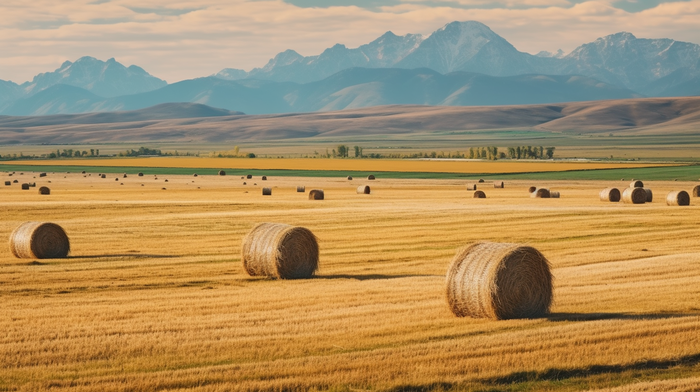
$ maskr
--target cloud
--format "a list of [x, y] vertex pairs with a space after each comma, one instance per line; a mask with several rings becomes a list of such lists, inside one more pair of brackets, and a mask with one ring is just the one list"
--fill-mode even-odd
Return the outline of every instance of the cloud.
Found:
[[297, 6], [281, 0], [124, 0], [100, 1], [88, 0], [38, 1], [4, 0], [0, 6], [0, 78], [20, 82], [31, 79], [35, 74], [57, 69], [63, 61], [89, 55], [104, 60], [113, 57], [126, 65], [137, 64], [152, 74], [172, 82], [212, 74], [226, 67], [249, 69], [263, 65], [278, 52], [291, 48], [304, 55], [314, 55], [338, 42], [354, 48], [372, 40], [389, 30], [397, 34], [416, 33], [428, 34], [453, 20], [477, 20], [486, 24], [520, 50], [535, 53], [544, 50], [555, 52], [559, 48], [569, 51], [581, 44], [611, 33], [629, 31], [640, 37], [658, 38], [665, 37], [699, 43], [700, 0], [669, 2], [637, 12], [624, 11], [610, 1], [522, 0], [452, 0], [436, 1], [400, 0], [380, 6], [378, 0], [340, 2], [330, 7]]

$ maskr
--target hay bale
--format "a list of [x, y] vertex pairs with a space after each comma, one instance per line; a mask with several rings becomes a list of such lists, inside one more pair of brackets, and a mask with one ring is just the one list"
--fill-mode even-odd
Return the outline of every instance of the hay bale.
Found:
[[267, 177], [266, 176], [262, 176], [261, 180], [266, 181], [267, 179]]
[[478, 183], [483, 183], [486, 181], [484, 179], [480, 179], [479, 178]]
[[353, 180], [353, 177], [351, 176], [347, 176], [347, 180]]
[[601, 201], [610, 202], [619, 202], [621, 198], [621, 196], [620, 191], [616, 188], [612, 187], [610, 188], [606, 188], [602, 190], [599, 194], [599, 196]]
[[373, 175], [369, 175], [367, 178], [367, 180], [375, 180], [375, 176]]
[[35, 182], [32, 182], [28, 183], [30, 187], [36, 187], [36, 183]]
[[545, 188], [538, 188], [535, 192], [531, 193], [531, 197], [534, 198], [550, 198], [551, 196], [549, 189]]
[[24, 190], [29, 190], [30, 187], [28, 183], [24, 183], [22, 184], [21, 185], [21, 189]]
[[692, 196], [695, 197], [700, 197], [700, 185], [698, 185], [694, 187], [692, 191]]
[[311, 278], [318, 268], [319, 254], [317, 239], [311, 231], [303, 227], [295, 227], [290, 225], [274, 223], [259, 223], [244, 238], [242, 244], [242, 260], [244, 268], [250, 276], [264, 276], [285, 279]]
[[243, 185], [247, 185], [247, 183], [245, 182], [243, 182]]
[[504, 182], [502, 181], [496, 181], [493, 183], [494, 187], [495, 188], [504, 188]]
[[137, 174], [137, 176], [142, 177], [144, 176], [144, 173], [140, 172]]
[[9, 245], [11, 251], [16, 258], [35, 258], [39, 259], [52, 258], [63, 258], [67, 256], [70, 250], [69, 240], [64, 230], [58, 224], [43, 222], [25, 222], [16, 228], [10, 236]]
[[226, 174], [226, 173], [224, 170], [220, 170], [218, 173], [218, 175], [223, 176], [227, 175]]
[[123, 178], [127, 178], [128, 177], [126, 173], [124, 173], [123, 176]]
[[246, 174], [246, 179], [252, 179], [252, 175], [248, 174], [247, 176]]
[[537, 187], [533, 186], [532, 186], [528, 188], [528, 193], [532, 193], [536, 191], [537, 189]]
[[104, 179], [106, 178], [106, 174], [101, 174], [101, 178]]
[[467, 184], [467, 186], [466, 186], [468, 191], [476, 191], [477, 189], [477, 184]]
[[46, 187], [47, 186], [43, 186], [39, 188], [39, 194], [44, 195], [50, 195], [50, 188]]
[[15, 179], [13, 182], [14, 183], [18, 183], [18, 180]]
[[370, 187], [366, 185], [360, 185], [362, 186], [358, 186], [356, 190], [357, 194], [370, 194]]
[[82, 171], [81, 174], [86, 174], [86, 171]]
[[647, 195], [643, 188], [635, 187], [637, 188], [631, 188], [631, 187], [624, 190], [622, 194], [621, 199], [624, 203], [633, 204], [644, 204], [646, 201]]
[[40, 172], [39, 177], [46, 177], [47, 175], [47, 173], [43, 172], [45, 173], [41, 173]]
[[297, 192], [301, 193], [305, 192], [305, 186], [297, 186]]
[[311, 189], [308, 196], [309, 200], [324, 200], [324, 192], [323, 190], [313, 189], [312, 191]]
[[168, 182], [168, 179], [165, 179], [164, 182]]
[[643, 182], [639, 180], [632, 180], [629, 187], [632, 188], [643, 188], [644, 186]]
[[447, 272], [447, 301], [452, 312], [459, 317], [489, 318], [496, 319], [531, 318], [540, 317], [548, 313], [553, 298], [552, 277], [548, 260], [534, 248], [517, 244], [481, 242], [458, 250]]
[[668, 194], [666, 198], [666, 204], [669, 206], [690, 206], [690, 198], [689, 194], [685, 191], [681, 190], [682, 191], [673, 191]]
[[643, 188], [646, 193], [646, 202], [649, 203], [653, 201], [653, 193], [651, 189], [647, 188]]
[[115, 181], [119, 181], [119, 180], [118, 176], [116, 179], [115, 177]]
[[484, 192], [480, 190], [476, 190], [473, 195], [473, 198], [486, 198], [486, 196]]
[[560, 198], [560, 192], [558, 191], [550, 191], [550, 198]]
[[11, 181], [5, 181], [5, 186], [9, 186], [13, 183]]
[[272, 188], [266, 187], [264, 188], [262, 188], [262, 195], [271, 195], [272, 193]]

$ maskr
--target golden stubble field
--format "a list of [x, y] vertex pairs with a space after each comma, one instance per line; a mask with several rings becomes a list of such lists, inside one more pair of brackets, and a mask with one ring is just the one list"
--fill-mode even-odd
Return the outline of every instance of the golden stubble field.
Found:
[[[61, 260], [15, 259], [6, 247], [0, 253], [0, 390], [71, 390], [142, 391], [195, 389], [205, 391], [251, 390], [573, 390], [613, 388], [617, 391], [694, 390], [700, 382], [700, 231], [697, 220], [700, 200], [693, 198], [690, 207], [666, 207], [663, 197], [673, 189], [691, 190], [694, 184], [679, 182], [647, 182], [655, 193], [655, 202], [641, 206], [599, 202], [598, 191], [607, 186], [625, 187], [630, 182], [506, 182], [505, 190], [482, 184], [488, 199], [473, 199], [463, 180], [376, 180], [328, 178], [278, 178], [242, 180], [237, 176], [154, 176], [119, 178], [56, 173], [40, 179], [34, 172], [0, 179], [37, 182], [37, 187], [23, 192], [17, 184], [0, 188], [0, 236], [6, 238], [23, 221], [38, 220], [60, 223], [71, 238], [72, 256]], [[481, 240], [523, 243], [536, 247], [550, 259], [555, 277], [555, 301], [550, 318], [497, 321], [453, 317], [445, 303], [445, 272], [457, 248]], [[257, 223], [266, 221], [305, 226], [319, 236], [322, 264], [316, 279], [280, 281], [247, 277], [240, 262], [241, 238]], [[561, 199], [531, 199], [526, 190], [533, 184], [561, 191]], [[310, 202], [295, 186], [324, 189], [327, 200]], [[365, 183], [372, 187], [372, 195], [357, 195], [354, 188]], [[48, 184], [53, 194], [42, 197], [36, 189]], [[273, 187], [273, 196], [261, 196], [261, 185]]]

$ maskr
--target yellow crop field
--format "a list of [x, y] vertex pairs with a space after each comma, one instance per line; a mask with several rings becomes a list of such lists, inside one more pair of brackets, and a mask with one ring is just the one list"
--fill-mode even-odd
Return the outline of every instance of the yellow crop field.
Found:
[[[692, 190], [694, 183], [651, 181], [644, 184], [654, 192], [654, 202], [638, 205], [599, 202], [598, 191], [609, 186], [625, 187], [628, 183], [609, 181], [514, 181], [497, 190], [489, 183], [478, 184], [488, 197], [476, 200], [461, 180], [347, 180], [343, 178], [276, 178], [243, 180], [232, 176], [137, 176], [99, 178], [94, 174], [60, 173], [43, 177], [28, 172], [0, 175], [3, 181], [20, 180], [0, 189], [0, 236], [6, 237], [24, 221], [49, 221], [63, 226], [71, 240], [71, 255], [65, 259], [16, 259], [6, 247], [0, 256], [0, 391], [143, 391], [168, 390], [227, 391], [385, 390], [394, 391], [545, 390], [696, 391], [700, 376], [700, 200], [693, 198], [689, 207], [668, 207], [663, 199], [672, 189]], [[500, 321], [454, 317], [445, 300], [445, 272], [458, 248], [482, 240], [525, 244], [537, 248], [551, 261], [554, 278], [554, 304], [549, 317]], [[315, 233], [320, 243], [320, 269], [315, 278], [304, 280], [274, 280], [247, 276], [240, 262], [241, 239], [258, 222], [276, 222], [306, 227]], [[547, 187], [562, 193], [560, 199], [534, 199], [526, 192], [529, 186]], [[325, 200], [311, 200], [295, 188], [324, 189]], [[358, 185], [371, 185], [371, 195], [355, 194]], [[36, 188], [20, 190], [21, 182], [36, 182]], [[38, 195], [39, 186], [51, 187], [51, 195]], [[261, 185], [272, 188], [272, 196], [261, 196]], [[370, 162], [389, 167], [391, 162]]]
[[253, 159], [231, 158], [167, 157], [148, 157], [145, 158], [95, 159], [56, 160], [45, 161], [37, 160], [0, 162], [0, 164], [27, 165], [126, 167], [153, 167], [235, 169], [250, 169], [323, 170], [336, 170], [445, 173], [515, 173], [560, 171], [673, 166], [675, 164], [641, 163], [604, 163], [582, 162], [485, 161], [459, 160], [403, 160], [337, 159], [275, 159], [257, 158]]

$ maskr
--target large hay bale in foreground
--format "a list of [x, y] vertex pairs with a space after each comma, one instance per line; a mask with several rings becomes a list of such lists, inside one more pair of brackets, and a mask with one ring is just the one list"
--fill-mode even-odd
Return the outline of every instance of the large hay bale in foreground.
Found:
[[301, 193], [305, 192], [305, 186], [297, 186], [297, 192]]
[[271, 195], [272, 193], [272, 188], [266, 187], [264, 188], [262, 188], [262, 195]]
[[489, 318], [496, 319], [529, 318], [540, 317], [548, 313], [553, 298], [552, 277], [548, 260], [534, 248], [517, 244], [482, 242], [458, 250], [447, 272], [447, 301], [452, 312], [459, 317]]
[[610, 188], [606, 188], [601, 191], [599, 195], [601, 201], [612, 202], [619, 202], [621, 198], [621, 196], [620, 191], [616, 188], [612, 187]]
[[666, 202], [668, 206], [690, 206], [690, 198], [689, 194], [685, 191], [681, 190], [682, 191], [673, 191], [668, 194], [666, 198]]
[[560, 192], [558, 191], [550, 191], [550, 198], [560, 198]]
[[645, 204], [647, 197], [647, 195], [643, 188], [638, 187], [634, 188], [628, 188], [623, 191], [621, 199], [624, 203], [633, 204]]
[[643, 188], [644, 186], [643, 182], [639, 180], [633, 180], [630, 184], [629, 188]]
[[698, 185], [694, 187], [692, 191], [692, 196], [695, 197], [700, 197], [700, 185]]
[[50, 188], [46, 187], [47, 186], [43, 186], [39, 188], [39, 194], [44, 195], [50, 195]]
[[486, 193], [480, 190], [476, 190], [473, 195], [473, 198], [486, 198]]
[[537, 189], [537, 187], [533, 186], [532, 186], [528, 188], [528, 193], [532, 193], [536, 191]]
[[314, 189], [312, 191], [311, 189], [308, 196], [309, 200], [324, 200], [324, 190]]
[[367, 178], [367, 180], [375, 180], [375, 176], [373, 175], [369, 175]]
[[647, 188], [643, 188], [646, 194], [646, 202], [649, 203], [653, 201], [653, 193], [651, 189]]
[[64, 230], [58, 224], [43, 222], [25, 222], [16, 228], [10, 236], [9, 244], [12, 254], [18, 258], [36, 258], [40, 259], [51, 258], [63, 258], [67, 256], [70, 250], [70, 245], [69, 240]]
[[494, 188], [504, 188], [504, 182], [502, 181], [494, 181], [493, 186], [494, 184]]
[[477, 184], [467, 184], [467, 186], [466, 186], [468, 191], [476, 191], [477, 189]]
[[370, 194], [370, 187], [366, 185], [360, 185], [362, 186], [358, 186], [356, 190], [357, 194]]
[[535, 192], [531, 193], [531, 197], [534, 198], [550, 198], [551, 196], [549, 189], [545, 188], [538, 188]]
[[318, 268], [319, 252], [317, 240], [313, 233], [306, 228], [274, 223], [261, 223], [254, 227], [245, 237], [242, 244], [242, 262], [247, 273], [252, 276], [264, 276], [285, 279], [310, 278]]

